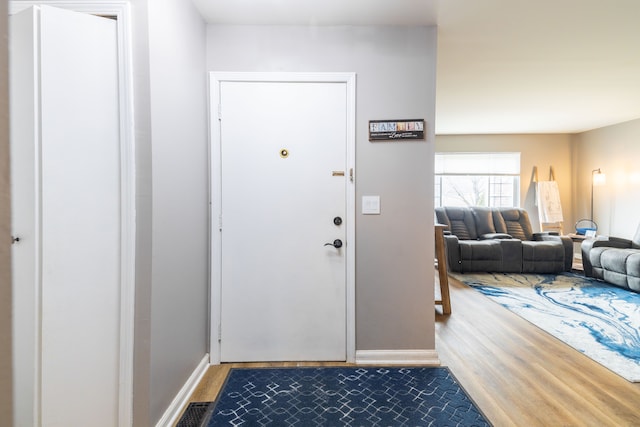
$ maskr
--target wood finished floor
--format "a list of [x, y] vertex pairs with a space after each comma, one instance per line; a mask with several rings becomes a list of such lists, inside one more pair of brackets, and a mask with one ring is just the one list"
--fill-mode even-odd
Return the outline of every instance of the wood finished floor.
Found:
[[[496, 427], [505, 426], [640, 426], [640, 383], [631, 383], [622, 378], [477, 292], [454, 280], [450, 280], [452, 315], [440, 315], [440, 308], [436, 308], [436, 348], [443, 366], [448, 366], [461, 384], [483, 412]], [[191, 402], [214, 401], [230, 368], [237, 367], [348, 365], [347, 364], [292, 363], [277, 363], [224, 364], [210, 368], [192, 396]]]

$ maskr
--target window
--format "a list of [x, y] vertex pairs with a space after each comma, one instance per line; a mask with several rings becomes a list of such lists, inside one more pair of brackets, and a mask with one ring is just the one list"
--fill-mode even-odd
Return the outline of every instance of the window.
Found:
[[501, 152], [503, 153], [435, 153], [435, 206], [467, 206], [514, 207], [519, 206], [520, 172], [520, 153]]

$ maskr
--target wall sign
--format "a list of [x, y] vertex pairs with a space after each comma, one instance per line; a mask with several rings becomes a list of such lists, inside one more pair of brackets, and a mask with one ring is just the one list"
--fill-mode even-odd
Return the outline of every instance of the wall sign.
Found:
[[424, 140], [424, 119], [407, 119], [405, 120], [373, 120], [369, 121], [369, 141], [389, 141], [412, 140]]

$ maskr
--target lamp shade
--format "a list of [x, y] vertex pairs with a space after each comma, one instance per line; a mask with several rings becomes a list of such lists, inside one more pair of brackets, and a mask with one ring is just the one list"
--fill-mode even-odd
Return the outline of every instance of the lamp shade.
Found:
[[606, 184], [606, 174], [605, 174], [601, 172], [598, 172], [593, 174], [593, 185], [596, 186], [602, 185]]

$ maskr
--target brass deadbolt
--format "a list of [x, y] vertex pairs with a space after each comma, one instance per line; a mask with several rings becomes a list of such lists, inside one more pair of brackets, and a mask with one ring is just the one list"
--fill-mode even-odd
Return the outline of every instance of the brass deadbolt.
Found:
[[289, 151], [286, 149], [281, 149], [280, 153], [280, 157], [283, 158], [287, 158], [289, 155]]

